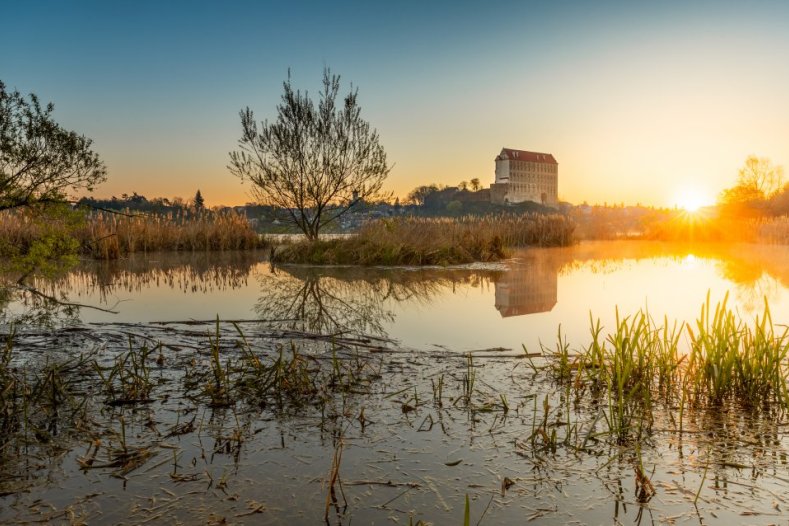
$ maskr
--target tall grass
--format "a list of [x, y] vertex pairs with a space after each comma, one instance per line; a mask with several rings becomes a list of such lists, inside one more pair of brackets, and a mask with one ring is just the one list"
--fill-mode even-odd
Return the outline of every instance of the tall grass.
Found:
[[86, 232], [82, 237], [94, 257], [102, 259], [111, 259], [121, 254], [162, 250], [193, 251], [230, 250], [258, 248], [264, 243], [250, 226], [246, 218], [234, 212], [216, 214], [210, 213], [201, 213], [194, 215], [184, 213], [161, 216], [143, 216], [127, 217], [103, 213], [93, 214], [87, 224]]
[[660, 325], [646, 312], [640, 311], [631, 316], [621, 317], [618, 312], [614, 329], [604, 336], [599, 321], [591, 320], [591, 343], [572, 353], [560, 333], [556, 350], [542, 348], [548, 362], [548, 370], [558, 382], [571, 386], [579, 395], [586, 391], [596, 398], [602, 407], [608, 433], [620, 443], [639, 439], [651, 424], [653, 404], [660, 401], [672, 407], [680, 406], [680, 427], [685, 404], [700, 408], [713, 409], [732, 404], [738, 407], [756, 410], [771, 404], [789, 405], [787, 386], [789, 379], [789, 333], [787, 328], [777, 330], [773, 323], [769, 306], [766, 300], [762, 314], [749, 324], [742, 320], [728, 305], [728, 297], [713, 307], [708, 296], [695, 323], [670, 323], [666, 317]]
[[789, 402], [787, 387], [789, 372], [786, 361], [789, 350], [789, 333], [786, 327], [781, 331], [776, 331], [766, 298], [761, 318], [757, 316], [752, 326], [746, 325], [726, 306], [727, 298], [711, 309], [708, 296], [700, 317], [696, 322], [696, 329], [688, 327], [692, 345], [690, 359], [689, 376], [697, 396], [703, 396], [712, 403], [719, 403], [728, 398], [736, 398], [749, 405], [757, 405], [767, 402]]
[[364, 225], [357, 235], [349, 238], [312, 242], [301, 242], [286, 246], [277, 257], [279, 262], [321, 264], [408, 265], [440, 265], [468, 263], [478, 261], [495, 261], [506, 257], [506, 248], [524, 246], [563, 246], [571, 244], [573, 240], [574, 223], [563, 215], [523, 214], [525, 215], [469, 216], [457, 218], [420, 218], [412, 217], [378, 220]]
[[[210, 251], [260, 248], [264, 243], [258, 234], [252, 229], [244, 216], [231, 211], [227, 213], [204, 212], [195, 214], [186, 212], [163, 215], [140, 215], [128, 216], [103, 212], [92, 212], [86, 215], [83, 222], [70, 232], [79, 241], [83, 254], [99, 259], [114, 259], [130, 253], [153, 251]], [[28, 211], [0, 213], [0, 238], [7, 240], [10, 245], [22, 249], [31, 246], [32, 242], [39, 237], [44, 227], [36, 214]]]
[[780, 216], [759, 221], [755, 226], [756, 233], [755, 237], [758, 242], [774, 244], [789, 244], [789, 216]]

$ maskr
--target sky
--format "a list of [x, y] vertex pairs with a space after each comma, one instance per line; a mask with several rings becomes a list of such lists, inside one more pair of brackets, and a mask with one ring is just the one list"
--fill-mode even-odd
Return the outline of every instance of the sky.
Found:
[[363, 116], [378, 132], [393, 168], [384, 188], [401, 197], [422, 183], [454, 184], [477, 177], [486, 186], [494, 180], [494, 159], [502, 147], [552, 153], [559, 162], [559, 197], [573, 203], [616, 203], [672, 206], [690, 199], [713, 202], [723, 188], [733, 185], [746, 156], [754, 154], [786, 166], [789, 156], [789, 2], [606, 2], [488, 2], [366, 1], [361, 2], [121, 1], [0, 0], [3, 14], [0, 35], [0, 79], [8, 86], [55, 103], [55, 117], [63, 126], [90, 137], [108, 169], [108, 181], [93, 192], [98, 198], [137, 192], [146, 196], [191, 197], [199, 188], [209, 206], [250, 202], [249, 188], [227, 170], [228, 152], [235, 150], [241, 131], [239, 111], [248, 105], [260, 119], [274, 119], [289, 68], [295, 87], [317, 94], [324, 66], [341, 75], [344, 88], [358, 87]]

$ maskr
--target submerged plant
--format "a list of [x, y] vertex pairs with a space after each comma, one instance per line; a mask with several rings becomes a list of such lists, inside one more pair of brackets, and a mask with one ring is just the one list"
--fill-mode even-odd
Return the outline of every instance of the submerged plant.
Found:
[[206, 383], [205, 392], [210, 398], [210, 405], [214, 407], [227, 406], [232, 404], [231, 393], [231, 380], [230, 376], [231, 364], [223, 364], [220, 358], [220, 324], [219, 317], [217, 316], [214, 336], [208, 335], [210, 347], [210, 365], [211, 377], [210, 381]]
[[121, 405], [151, 402], [151, 392], [153, 388], [153, 383], [151, 379], [149, 362], [155, 352], [161, 350], [161, 343], [149, 348], [146, 343], [139, 349], [135, 348], [133, 339], [130, 335], [128, 342], [128, 351], [116, 357], [113, 365], [109, 367], [102, 367], [94, 360], [94, 367], [101, 380], [102, 390], [106, 397], [106, 402], [110, 405]]

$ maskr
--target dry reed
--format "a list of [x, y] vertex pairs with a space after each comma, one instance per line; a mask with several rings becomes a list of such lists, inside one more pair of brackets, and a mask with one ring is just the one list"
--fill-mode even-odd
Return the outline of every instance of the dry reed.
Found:
[[[265, 241], [253, 230], [244, 216], [234, 212], [224, 213], [207, 212], [195, 214], [185, 212], [177, 214], [128, 216], [103, 212], [94, 212], [86, 215], [84, 221], [70, 232], [79, 242], [83, 253], [98, 259], [116, 259], [121, 256], [136, 252], [161, 251], [207, 251], [252, 249], [262, 247]], [[24, 252], [40, 234], [45, 227], [40, 217], [30, 212], [7, 212], [0, 214], [0, 237], [10, 245], [18, 248]]]
[[757, 240], [762, 243], [777, 244], [789, 244], [789, 216], [780, 216], [760, 221], [755, 227]]
[[566, 246], [573, 242], [574, 223], [563, 215], [525, 214], [521, 215], [503, 215], [482, 217], [468, 216], [457, 218], [421, 218], [411, 217], [373, 221], [363, 226], [357, 235], [349, 238], [312, 242], [305, 241], [286, 246], [277, 257], [278, 262], [320, 264], [403, 265], [437, 265], [460, 264], [478, 261], [495, 261], [506, 257], [505, 249], [509, 247], [532, 246]]

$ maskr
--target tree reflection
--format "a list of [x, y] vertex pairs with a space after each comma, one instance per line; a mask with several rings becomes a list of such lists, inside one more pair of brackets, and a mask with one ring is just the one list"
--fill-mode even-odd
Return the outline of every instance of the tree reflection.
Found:
[[764, 307], [764, 300], [770, 301], [777, 298], [781, 287], [777, 278], [765, 269], [764, 263], [759, 263], [752, 260], [732, 259], [721, 260], [719, 264], [720, 273], [727, 280], [733, 283], [735, 296], [747, 312], [754, 312]]
[[584, 243], [575, 247], [552, 249], [559, 264], [558, 272], [561, 277], [586, 268], [593, 273], [613, 273], [627, 267], [629, 262], [655, 259], [686, 260], [698, 259], [709, 262], [715, 266], [720, 277], [729, 282], [735, 297], [744, 310], [751, 313], [762, 309], [765, 298], [769, 301], [778, 299], [781, 290], [789, 287], [789, 267], [785, 263], [789, 257], [789, 246], [783, 245], [703, 243], [666, 243], [643, 241], [612, 241]]
[[288, 267], [260, 277], [262, 293], [254, 309], [262, 319], [281, 320], [289, 329], [324, 334], [348, 332], [386, 337], [385, 325], [395, 322], [395, 310], [398, 303], [405, 302], [426, 304], [445, 291], [451, 290], [459, 283], [477, 286], [488, 282], [500, 272], [456, 269], [384, 270], [351, 267], [345, 268]]
[[19, 327], [30, 326], [50, 328], [56, 326], [70, 325], [75, 323], [79, 320], [80, 306], [72, 303], [58, 301], [54, 298], [44, 297], [28, 291], [12, 290], [5, 288], [0, 295], [0, 325], [8, 327], [13, 326]]
[[3, 332], [11, 333], [14, 327], [21, 327], [30, 326], [50, 328], [59, 325], [67, 325], [75, 323], [79, 319], [80, 305], [68, 301], [66, 293], [62, 291], [56, 296], [49, 295], [12, 281], [2, 280], [0, 284], [0, 326]]

